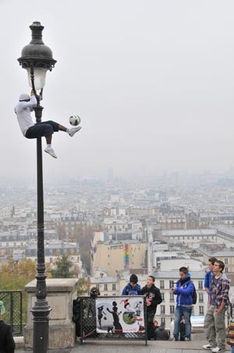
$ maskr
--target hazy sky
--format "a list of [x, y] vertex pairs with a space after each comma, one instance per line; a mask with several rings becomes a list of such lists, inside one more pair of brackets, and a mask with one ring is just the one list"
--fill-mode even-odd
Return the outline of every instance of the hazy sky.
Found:
[[53, 135], [53, 146], [58, 157], [57, 161], [43, 152], [44, 176], [55, 180], [57, 175], [77, 177], [105, 175], [108, 168], [112, 167], [115, 175], [143, 175], [177, 172], [199, 173], [205, 170], [225, 172], [234, 162], [234, 0], [114, 0], [41, 0], [37, 2], [12, 0], [0, 0], [1, 80], [1, 114], [0, 147], [1, 179], [15, 177], [21, 178], [34, 177], [36, 170], [36, 140], [27, 140], [22, 136], [13, 109], [20, 93], [29, 92], [26, 71], [20, 67], [17, 60], [21, 55], [21, 49], [31, 41], [31, 32], [29, 25], [39, 20], [44, 27], [43, 40], [52, 50], [57, 63], [53, 71], [48, 73], [42, 105], [44, 106], [43, 120], [52, 119], [69, 126], [68, 118], [72, 114], [80, 114], [82, 121], [82, 130], [72, 138], [61, 132]]

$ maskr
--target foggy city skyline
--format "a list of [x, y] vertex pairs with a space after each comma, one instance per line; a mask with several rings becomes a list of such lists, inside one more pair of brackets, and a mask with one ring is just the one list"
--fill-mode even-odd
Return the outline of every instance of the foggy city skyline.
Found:
[[[20, 131], [14, 110], [19, 94], [30, 92], [26, 72], [20, 66], [17, 60], [21, 55], [21, 49], [31, 41], [31, 31], [28, 27], [35, 21], [40, 21], [44, 28], [42, 41], [53, 50], [53, 57], [57, 62], [52, 72], [48, 72], [42, 104], [44, 108], [42, 120], [55, 120], [69, 128], [69, 115], [78, 114], [81, 118], [81, 131], [71, 139], [67, 134], [55, 133], [53, 137], [53, 146], [59, 159], [55, 160], [43, 152], [44, 179], [54, 181], [58, 176], [71, 178], [96, 176], [103, 177], [111, 167], [115, 176], [131, 177], [145, 177], [167, 173], [198, 174], [208, 170], [214, 173], [222, 174], [232, 168], [234, 159], [233, 99], [234, 89], [233, 43], [234, 31], [234, 3], [230, 1], [156, 1], [116, 1], [100, 0], [80, 1], [70, 0], [66, 3], [42, 0], [37, 7], [27, 0], [23, 2], [0, 0], [1, 33], [2, 53], [1, 58], [1, 130], [0, 146], [1, 180], [36, 178], [36, 140], [26, 140]], [[41, 144], [44, 150], [45, 143], [44, 138]]]

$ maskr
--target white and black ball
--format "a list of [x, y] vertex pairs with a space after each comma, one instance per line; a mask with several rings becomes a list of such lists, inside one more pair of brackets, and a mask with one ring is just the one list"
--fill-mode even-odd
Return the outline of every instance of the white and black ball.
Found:
[[73, 126], [78, 126], [80, 124], [81, 120], [81, 118], [77, 115], [73, 115], [69, 117], [69, 123]]

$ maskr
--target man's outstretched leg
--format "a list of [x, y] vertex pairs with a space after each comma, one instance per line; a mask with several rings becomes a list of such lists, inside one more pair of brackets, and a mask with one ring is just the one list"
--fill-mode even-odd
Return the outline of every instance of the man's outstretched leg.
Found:
[[73, 137], [75, 134], [76, 133], [81, 129], [81, 126], [80, 126], [73, 128], [67, 128], [64, 126], [59, 124], [58, 126], [58, 130], [66, 132], [70, 135], [69, 136]]
[[[65, 132], [69, 134], [69, 136], [73, 137], [81, 128], [81, 126], [73, 128], [67, 128], [64, 126], [59, 124], [52, 121], [47, 121], [42, 124], [45, 124], [49, 125], [52, 127], [53, 131], [52, 133], [54, 132], [61, 131]], [[54, 158], [58, 158], [57, 157], [52, 147], [52, 134], [48, 135], [50, 136], [45, 136], [47, 144], [46, 149], [45, 147], [44, 151], [49, 154]]]

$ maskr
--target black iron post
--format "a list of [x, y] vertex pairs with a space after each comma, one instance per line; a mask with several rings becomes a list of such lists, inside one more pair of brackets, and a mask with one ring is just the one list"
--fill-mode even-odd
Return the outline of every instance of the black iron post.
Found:
[[[31, 311], [33, 316], [33, 353], [46, 353], [48, 349], [49, 331], [49, 316], [51, 309], [46, 299], [47, 295], [46, 286], [45, 259], [44, 246], [44, 203], [43, 180], [42, 147], [40, 136], [37, 140], [37, 259], [36, 290], [36, 300]], [[29, 75], [30, 85], [37, 99], [37, 104], [33, 111], [35, 111], [36, 123], [41, 122], [43, 108], [40, 103], [42, 96], [43, 87], [37, 87], [35, 83], [37, 79], [35, 70], [51, 70], [56, 62], [52, 56], [52, 51], [42, 42], [42, 32], [44, 28], [39, 22], [34, 22], [30, 27], [32, 31], [32, 39], [30, 43], [22, 49], [22, 55], [18, 60], [22, 67], [28, 70]], [[41, 90], [39, 94], [37, 94], [37, 90]]]

